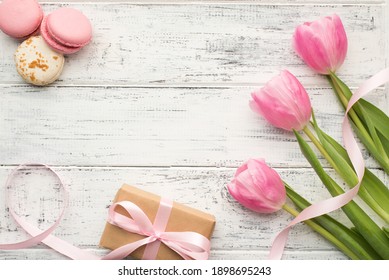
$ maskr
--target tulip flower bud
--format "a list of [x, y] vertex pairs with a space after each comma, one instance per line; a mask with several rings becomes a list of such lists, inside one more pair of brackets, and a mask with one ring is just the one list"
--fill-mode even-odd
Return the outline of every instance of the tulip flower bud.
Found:
[[252, 93], [253, 100], [250, 101], [250, 106], [253, 111], [261, 115], [270, 123], [276, 127], [291, 131], [294, 130], [300, 131], [308, 124], [311, 117], [312, 109], [308, 94], [297, 78], [287, 71], [285, 70], [271, 80], [262, 88]]
[[236, 173], [232, 181], [227, 186], [230, 193], [236, 200], [244, 206], [256, 212], [265, 213], [270, 213], [278, 211], [285, 204], [286, 196], [286, 189], [278, 173], [267, 165], [263, 159], [250, 159], [237, 169]]
[[298, 55], [303, 59], [306, 64], [318, 73], [327, 75], [331, 72], [335, 72], [343, 63], [346, 56], [348, 43], [346, 34], [340, 18], [335, 13], [334, 15], [322, 18], [316, 21], [304, 23], [296, 28], [293, 38], [293, 46]]

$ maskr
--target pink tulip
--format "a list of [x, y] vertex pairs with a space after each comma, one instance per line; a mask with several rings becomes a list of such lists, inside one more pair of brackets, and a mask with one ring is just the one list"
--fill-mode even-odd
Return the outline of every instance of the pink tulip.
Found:
[[312, 110], [310, 101], [307, 92], [295, 76], [285, 70], [271, 80], [262, 88], [252, 93], [253, 100], [250, 101], [250, 106], [253, 111], [261, 115], [270, 123], [276, 127], [291, 131], [294, 130], [302, 130], [308, 123], [310, 119]]
[[244, 206], [256, 212], [265, 213], [270, 213], [278, 211], [285, 204], [286, 196], [286, 189], [278, 173], [267, 165], [263, 159], [250, 159], [239, 168], [238, 168], [232, 181], [227, 186], [230, 193], [236, 200]]
[[320, 74], [328, 74], [331, 72], [335, 72], [343, 63], [346, 56], [348, 43], [346, 34], [340, 18], [335, 13], [333, 16], [325, 17], [313, 22], [307, 22], [297, 27], [293, 37], [293, 46], [299, 56], [304, 60], [306, 64]]

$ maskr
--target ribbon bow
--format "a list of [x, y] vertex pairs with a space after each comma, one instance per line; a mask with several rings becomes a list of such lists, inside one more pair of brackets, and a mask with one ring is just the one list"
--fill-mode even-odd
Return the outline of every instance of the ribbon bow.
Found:
[[[191, 259], [204, 260], [208, 259], [210, 247], [210, 242], [207, 238], [200, 234], [195, 232], [165, 232], [166, 227], [172, 207], [172, 201], [162, 197], [154, 223], [154, 225], [144, 212], [135, 204], [129, 201], [121, 201], [110, 206], [109, 213], [108, 222], [113, 225], [117, 226], [129, 232], [145, 236], [145, 238], [135, 242], [124, 245], [116, 249], [102, 259], [122, 259], [127, 256], [140, 247], [146, 245], [143, 259], [155, 259], [161, 242], [173, 250], [186, 260]], [[132, 217], [128, 217], [114, 211], [117, 207], [121, 207]]]
[[[6, 186], [6, 204], [8, 204], [9, 210], [15, 220], [31, 237], [24, 241], [10, 244], [0, 244], [0, 250], [17, 250], [31, 247], [41, 242], [47, 245], [62, 254], [72, 259], [80, 260], [117, 259], [122, 259], [126, 257], [139, 247], [147, 244], [143, 258], [146, 259], [155, 259], [161, 242], [165, 244], [185, 259], [195, 259], [204, 260], [208, 258], [210, 249], [210, 241], [202, 235], [195, 232], [164, 232], [169, 218], [173, 203], [172, 201], [165, 198], [161, 198], [160, 205], [153, 225], [147, 216], [138, 206], [131, 202], [127, 201], [113, 204], [110, 208], [108, 221], [112, 224], [120, 227], [130, 232], [146, 236], [146, 238], [123, 246], [102, 257], [81, 249], [51, 234], [59, 225], [64, 215], [69, 199], [69, 194], [62, 180], [54, 170], [45, 164], [23, 164], [14, 169], [7, 179]], [[60, 214], [52, 226], [45, 230], [42, 230], [28, 222], [17, 214], [13, 209], [9, 192], [10, 187], [15, 175], [18, 171], [28, 167], [41, 168], [46, 169], [53, 173], [58, 180], [60, 188], [63, 192], [63, 203]], [[129, 213], [132, 218], [122, 215], [114, 211], [117, 206], [121, 206]]]

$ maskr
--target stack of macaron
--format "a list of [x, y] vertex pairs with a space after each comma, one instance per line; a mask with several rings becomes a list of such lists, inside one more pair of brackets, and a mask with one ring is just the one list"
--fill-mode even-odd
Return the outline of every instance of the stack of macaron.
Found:
[[58, 79], [62, 71], [65, 59], [63, 55], [72, 54], [77, 52], [91, 41], [92, 37], [92, 28], [89, 19], [81, 12], [75, 9], [68, 7], [61, 8], [45, 16], [39, 3], [35, 0], [3, 0], [0, 4], [0, 28], [5, 34], [18, 40], [24, 40], [16, 51], [14, 56], [18, 72], [25, 81], [32, 84], [41, 86], [49, 84]]

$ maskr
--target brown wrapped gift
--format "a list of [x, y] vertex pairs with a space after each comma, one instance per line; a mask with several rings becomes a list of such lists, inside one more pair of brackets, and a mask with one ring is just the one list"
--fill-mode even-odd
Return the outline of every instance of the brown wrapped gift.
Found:
[[[211, 215], [181, 204], [173, 202], [173, 206], [165, 232], [178, 232], [189, 231], [196, 232], [204, 236], [210, 240], [215, 226], [215, 217]], [[128, 185], [123, 185], [116, 195], [114, 202], [126, 201], [130, 201], [134, 203], [143, 210], [152, 223], [153, 222], [160, 204], [160, 197], [156, 195]], [[144, 236], [129, 232], [116, 226], [107, 223], [100, 242], [100, 246], [113, 250], [126, 244], [134, 242], [144, 238]], [[162, 260], [178, 260], [182, 257], [162, 243], [161, 244], [156, 259]], [[131, 256], [137, 259], [142, 259], [145, 245], [132, 253]], [[127, 216], [129, 215], [119, 207], [114, 211]]]

